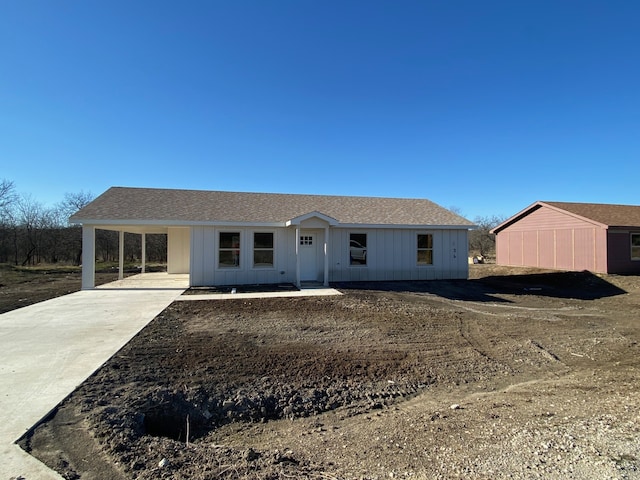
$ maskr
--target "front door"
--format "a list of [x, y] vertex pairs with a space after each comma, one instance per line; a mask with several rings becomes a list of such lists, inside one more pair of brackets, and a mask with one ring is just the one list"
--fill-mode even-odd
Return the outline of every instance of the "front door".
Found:
[[300, 281], [317, 281], [319, 272], [318, 265], [318, 244], [317, 246], [318, 236], [316, 232], [301, 232], [299, 240], [300, 268]]

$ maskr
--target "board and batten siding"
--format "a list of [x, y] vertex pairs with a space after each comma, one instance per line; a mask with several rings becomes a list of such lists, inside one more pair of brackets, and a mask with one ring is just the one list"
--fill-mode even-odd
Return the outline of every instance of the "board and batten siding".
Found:
[[[200, 226], [192, 227], [191, 286], [294, 283], [296, 272], [295, 245], [295, 230], [284, 228], [250, 228], [228, 227], [213, 227]], [[240, 242], [240, 268], [219, 268], [217, 260], [219, 241], [219, 232], [239, 232], [241, 237]], [[274, 266], [253, 268], [253, 247], [252, 236], [254, 232], [274, 232]]]
[[[468, 244], [467, 230], [452, 229], [448, 230], [377, 228], [339, 228], [330, 228], [329, 255], [329, 282], [369, 281], [430, 280], [449, 279], [468, 279]], [[367, 234], [367, 265], [350, 265], [349, 241], [352, 234]], [[433, 234], [433, 265], [417, 265], [417, 238], [418, 234]]]
[[[329, 282], [460, 279], [468, 279], [468, 258], [467, 230], [459, 229], [439, 230], [435, 229], [353, 228], [331, 227], [329, 231], [328, 254]], [[198, 226], [191, 229], [191, 286], [285, 283], [296, 283], [296, 228], [251, 228]], [[238, 231], [241, 235], [240, 267], [232, 269], [217, 267], [218, 232]], [[251, 264], [253, 255], [252, 232], [263, 232], [274, 231], [274, 268], [253, 268]], [[349, 250], [350, 233], [367, 233], [367, 265], [350, 265]], [[433, 265], [417, 265], [417, 234], [433, 234]], [[319, 268], [324, 268], [324, 258], [318, 258]], [[318, 230], [318, 241], [322, 240], [324, 230]]]
[[500, 231], [496, 237], [496, 255], [498, 264], [514, 266], [528, 266], [541, 268], [580, 271], [606, 272], [606, 230], [594, 224], [564, 213], [543, 206]]
[[181, 227], [169, 227], [167, 233], [167, 273], [172, 274], [180, 274], [189, 273], [190, 263], [190, 229]]

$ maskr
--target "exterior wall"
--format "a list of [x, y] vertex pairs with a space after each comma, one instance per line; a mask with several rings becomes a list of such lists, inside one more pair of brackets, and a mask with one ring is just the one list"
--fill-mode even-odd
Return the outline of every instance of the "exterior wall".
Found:
[[[329, 281], [433, 280], [438, 279], [468, 279], [468, 253], [467, 230], [362, 229], [352, 229], [333, 227], [329, 229], [328, 253]], [[191, 286], [285, 283], [296, 283], [296, 227], [282, 228], [270, 228], [206, 227], [192, 227], [191, 234]], [[239, 231], [241, 235], [240, 248], [240, 267], [236, 269], [220, 269], [217, 265], [217, 258], [219, 235], [221, 231]], [[251, 265], [252, 247], [251, 243], [252, 233], [258, 231], [274, 231], [274, 268], [256, 268]], [[349, 233], [367, 233], [367, 265], [349, 265]], [[433, 233], [434, 249], [433, 265], [417, 266], [417, 233]], [[317, 234], [319, 280], [324, 269], [321, 244], [324, 236], [324, 229], [317, 229], [321, 224], [303, 223], [300, 230], [302, 235], [308, 227], [314, 227], [313, 233]]]
[[167, 272], [172, 274], [185, 273], [189, 273], [190, 259], [190, 228], [169, 228], [167, 235]]
[[[249, 228], [227, 227], [193, 227], [191, 237], [191, 286], [261, 284], [294, 283], [296, 279], [296, 266], [295, 249], [296, 245], [295, 228]], [[240, 232], [240, 268], [218, 268], [218, 262], [219, 232]], [[253, 268], [252, 263], [253, 248], [251, 239], [254, 232], [274, 232], [274, 267]]]
[[496, 247], [497, 263], [503, 265], [536, 267], [540, 268], [579, 271], [586, 270], [603, 273], [607, 273], [607, 230], [564, 213], [542, 207], [499, 232], [496, 237]]
[[[466, 230], [424, 230], [402, 229], [356, 229], [336, 228], [330, 230], [330, 240], [329, 275], [330, 281], [379, 281], [412, 280], [468, 279], [468, 243]], [[350, 265], [349, 254], [349, 237], [351, 233], [367, 233], [367, 265]], [[417, 266], [417, 237], [418, 233], [433, 233], [433, 265]]]
[[607, 238], [609, 265], [608, 264], [609, 273], [624, 274], [640, 274], [640, 260], [631, 260], [631, 233], [636, 233], [640, 234], [640, 227], [636, 230], [610, 229]]

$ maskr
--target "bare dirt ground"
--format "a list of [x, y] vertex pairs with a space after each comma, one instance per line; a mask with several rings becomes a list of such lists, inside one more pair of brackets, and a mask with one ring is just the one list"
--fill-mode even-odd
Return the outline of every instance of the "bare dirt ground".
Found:
[[[9, 311], [63, 295], [81, 290], [81, 274], [80, 267], [55, 265], [25, 268], [0, 263], [0, 314]], [[118, 271], [114, 268], [104, 268], [96, 272], [95, 278], [96, 286], [118, 280]], [[125, 271], [124, 276], [139, 273], [139, 269], [130, 269]], [[163, 267], [149, 267], [147, 271], [167, 270]]]
[[548, 272], [473, 264], [470, 281], [401, 282], [335, 285], [346, 295], [337, 297], [175, 302], [81, 386], [20, 444], [66, 478], [113, 479], [315, 478], [319, 479], [450, 478], [640, 479], [640, 393], [638, 386], [640, 359], [640, 277]]

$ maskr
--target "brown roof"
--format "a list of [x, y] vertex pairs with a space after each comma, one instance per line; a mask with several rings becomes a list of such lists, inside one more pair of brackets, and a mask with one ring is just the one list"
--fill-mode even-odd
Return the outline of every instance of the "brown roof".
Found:
[[540, 202], [552, 206], [561, 209], [573, 214], [608, 226], [623, 227], [640, 226], [640, 206], [628, 205], [601, 204], [587, 203], [553, 202]]
[[472, 222], [426, 199], [413, 199], [287, 194], [165, 189], [112, 187], [71, 217], [73, 223], [110, 223], [120, 221], [125, 222], [156, 223], [161, 222], [182, 223], [232, 222], [249, 223], [281, 223], [312, 212], [317, 212], [333, 218], [343, 224], [473, 226]]

